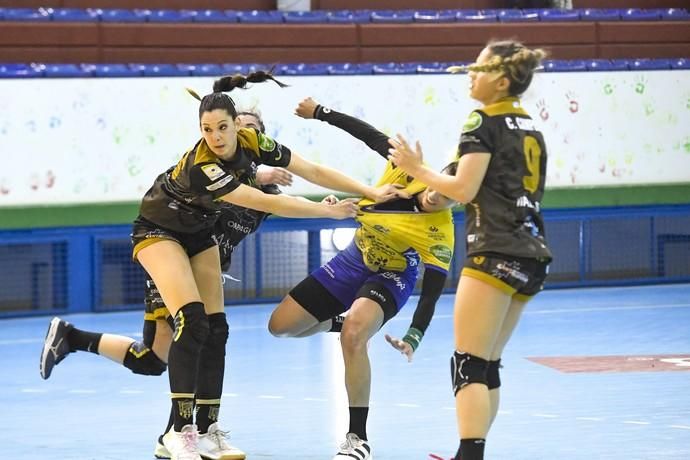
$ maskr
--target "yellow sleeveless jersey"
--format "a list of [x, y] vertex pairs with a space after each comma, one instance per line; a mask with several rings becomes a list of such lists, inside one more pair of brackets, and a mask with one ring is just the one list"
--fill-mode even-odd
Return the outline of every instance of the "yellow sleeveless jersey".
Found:
[[[454, 244], [454, 230], [452, 211], [448, 209], [432, 213], [425, 213], [412, 206], [410, 210], [377, 210], [374, 202], [366, 198], [359, 201], [360, 211], [356, 219], [360, 225], [355, 235], [355, 243], [363, 254], [364, 262], [372, 271], [387, 270], [402, 271], [415, 261], [414, 252], [424, 265], [430, 265], [447, 273], [452, 259]], [[404, 186], [404, 191], [414, 195], [425, 189], [426, 185], [409, 176], [389, 161], [377, 186], [388, 184], [399, 184]]]

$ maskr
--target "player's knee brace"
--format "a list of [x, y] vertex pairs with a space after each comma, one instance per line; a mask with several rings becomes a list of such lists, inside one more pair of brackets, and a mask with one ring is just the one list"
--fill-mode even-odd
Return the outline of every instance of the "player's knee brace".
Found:
[[500, 359], [498, 360], [493, 360], [488, 362], [487, 375], [487, 385], [489, 390], [495, 389], [501, 387], [500, 374], [499, 370], [501, 366], [500, 363]]
[[126, 368], [130, 369], [133, 373], [143, 375], [160, 375], [164, 373], [167, 367], [167, 364], [157, 357], [153, 351], [142, 342], [134, 342], [130, 347], [127, 352], [124, 359], [123, 364]]
[[477, 383], [487, 385], [487, 375], [488, 361], [482, 358], [463, 352], [455, 351], [451, 360], [451, 372], [454, 395], [468, 384]]
[[225, 357], [226, 342], [227, 343], [229, 335], [229, 329], [225, 313], [217, 313], [208, 315], [209, 327], [209, 334], [204, 347], [211, 349]]
[[177, 313], [174, 319], [173, 346], [192, 351], [197, 352], [206, 341], [209, 335], [209, 322], [202, 303], [200, 302], [192, 302], [183, 306]]

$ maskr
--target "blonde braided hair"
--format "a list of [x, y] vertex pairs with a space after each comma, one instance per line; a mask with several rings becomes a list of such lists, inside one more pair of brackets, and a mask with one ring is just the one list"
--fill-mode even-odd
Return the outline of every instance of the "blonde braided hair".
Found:
[[471, 64], [464, 66], [453, 66], [446, 68], [449, 73], [474, 72], [503, 72], [510, 82], [509, 94], [514, 95], [520, 95], [526, 90], [531, 82], [534, 72], [541, 68], [541, 61], [548, 55], [543, 49], [530, 49], [515, 41], [494, 41], [487, 45], [492, 54], [489, 60], [483, 64]]

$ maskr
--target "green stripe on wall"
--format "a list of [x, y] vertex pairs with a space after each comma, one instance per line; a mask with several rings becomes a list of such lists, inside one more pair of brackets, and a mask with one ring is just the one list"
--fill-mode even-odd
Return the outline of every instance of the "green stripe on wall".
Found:
[[[97, 225], [128, 224], [136, 217], [139, 203], [125, 203], [93, 204], [86, 205], [15, 207], [0, 208], [0, 229], [51, 227]], [[547, 191], [543, 205], [544, 208], [568, 208], [662, 204], [690, 204], [690, 183], [685, 184], [584, 188], [551, 189]]]

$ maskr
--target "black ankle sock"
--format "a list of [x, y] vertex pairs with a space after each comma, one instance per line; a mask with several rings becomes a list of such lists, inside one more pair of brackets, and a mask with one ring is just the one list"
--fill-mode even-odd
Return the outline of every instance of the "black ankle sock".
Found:
[[477, 438], [472, 438], [470, 439], [461, 439], [459, 453], [460, 451], [460, 458], [463, 460], [484, 460], [485, 439]]
[[345, 319], [345, 317], [341, 315], [337, 315], [331, 319], [331, 326], [328, 332], [341, 332], [342, 330], [343, 323]]
[[350, 420], [349, 425], [349, 432], [356, 434], [359, 438], [363, 440], [367, 440], [366, 428], [366, 424], [368, 413], [369, 407], [349, 407]]
[[70, 351], [87, 351], [98, 354], [98, 349], [99, 343], [103, 334], [99, 333], [94, 333], [80, 330], [76, 328], [72, 328], [67, 335]]

